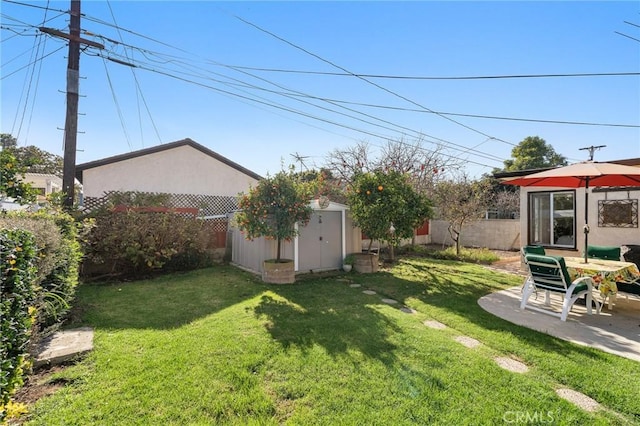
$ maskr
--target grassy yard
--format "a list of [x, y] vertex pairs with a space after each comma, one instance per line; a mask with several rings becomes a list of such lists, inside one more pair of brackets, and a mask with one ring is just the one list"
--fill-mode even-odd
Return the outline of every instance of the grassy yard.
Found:
[[[62, 389], [31, 407], [31, 424], [53, 425], [92, 424], [116, 425], [147, 424], [385, 424], [492, 425], [526, 419], [533, 423], [560, 424], [640, 424], [640, 368], [639, 363], [556, 339], [506, 322], [483, 311], [476, 302], [480, 295], [522, 283], [520, 278], [488, 270], [473, 264], [421, 258], [404, 258], [394, 268], [372, 275], [351, 274], [335, 277], [307, 277], [293, 286], [265, 285], [252, 275], [228, 266], [223, 266], [139, 282], [81, 286], [79, 294], [82, 324], [95, 327], [95, 350], [83, 361], [48, 379], [68, 383]], [[591, 414], [556, 396], [555, 389], [563, 387], [575, 389], [598, 401], [604, 409]], [[527, 364], [530, 371], [522, 375], [501, 369], [492, 359], [497, 356], [511, 357]], [[479, 340], [483, 344], [471, 350], [453, 339], [462, 335]], [[436, 320], [448, 326], [443, 331], [424, 326], [426, 320]], [[396, 299], [399, 305], [383, 304], [381, 298]], [[402, 312], [401, 305], [413, 308], [415, 313]], [[362, 293], [366, 289], [377, 291], [376, 296]]]

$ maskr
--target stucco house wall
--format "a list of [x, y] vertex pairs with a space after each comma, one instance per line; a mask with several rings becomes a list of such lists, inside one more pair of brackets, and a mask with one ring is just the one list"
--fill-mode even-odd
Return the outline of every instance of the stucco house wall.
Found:
[[83, 185], [85, 197], [102, 197], [106, 191], [128, 191], [227, 196], [236, 197], [239, 192], [247, 191], [251, 185], [255, 185], [261, 177], [255, 173], [189, 139], [183, 140], [79, 165], [77, 167], [77, 174]]
[[[612, 246], [633, 245], [640, 245], [640, 227], [609, 227], [599, 226], [599, 200], [640, 200], [640, 188], [629, 188], [624, 190], [608, 191], [601, 189], [589, 188], [588, 222], [590, 230], [587, 241], [591, 245], [608, 245]], [[561, 248], [570, 256], [572, 252], [577, 256], [582, 254], [585, 239], [583, 229], [585, 214], [585, 188], [570, 189], [575, 192], [575, 220], [576, 224], [575, 237], [575, 246], [571, 248]], [[529, 193], [548, 191], [555, 192], [566, 190], [566, 188], [548, 187], [521, 187], [520, 207], [521, 215], [521, 221], [520, 232], [522, 236], [522, 246], [530, 243], [528, 224]]]

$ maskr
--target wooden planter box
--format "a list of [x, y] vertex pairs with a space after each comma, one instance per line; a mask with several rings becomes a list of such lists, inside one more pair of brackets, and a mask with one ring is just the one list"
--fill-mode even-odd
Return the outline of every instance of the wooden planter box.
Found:
[[354, 255], [355, 259], [353, 267], [357, 272], [362, 273], [371, 273], [378, 272], [379, 268], [378, 261], [379, 259], [378, 254], [372, 253], [358, 253]]
[[277, 263], [271, 259], [263, 262], [262, 278], [263, 282], [278, 284], [290, 284], [295, 282], [295, 276], [294, 261], [290, 259], [281, 259], [281, 261]]

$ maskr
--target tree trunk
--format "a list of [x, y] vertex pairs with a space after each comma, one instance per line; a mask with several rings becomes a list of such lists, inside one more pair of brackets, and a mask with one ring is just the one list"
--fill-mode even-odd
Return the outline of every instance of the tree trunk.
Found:
[[279, 237], [277, 240], [277, 250], [276, 263], [279, 263], [281, 258], [281, 240]]

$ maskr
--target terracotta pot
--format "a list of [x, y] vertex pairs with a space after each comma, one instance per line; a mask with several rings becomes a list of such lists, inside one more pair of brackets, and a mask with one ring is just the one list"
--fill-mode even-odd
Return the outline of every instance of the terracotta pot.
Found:
[[353, 265], [355, 270], [360, 273], [371, 273], [378, 272], [379, 268], [378, 261], [378, 254], [372, 253], [358, 253], [354, 254], [355, 260]]
[[289, 259], [282, 259], [276, 263], [274, 259], [270, 259], [263, 262], [262, 278], [263, 282], [278, 284], [290, 284], [295, 282], [295, 265], [293, 260]]

